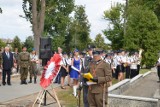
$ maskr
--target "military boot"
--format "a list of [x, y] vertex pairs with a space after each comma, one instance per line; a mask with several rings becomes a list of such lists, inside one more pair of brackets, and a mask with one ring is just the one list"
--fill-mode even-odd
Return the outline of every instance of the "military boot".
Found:
[[26, 78], [24, 81], [24, 85], [25, 83], [27, 86]]
[[34, 84], [38, 83], [37, 82], [35, 77], [34, 80]]
[[32, 83], [32, 77], [30, 77], [30, 81], [27, 83]]
[[20, 84], [22, 84], [20, 85], [24, 84], [24, 83], [22, 79]]

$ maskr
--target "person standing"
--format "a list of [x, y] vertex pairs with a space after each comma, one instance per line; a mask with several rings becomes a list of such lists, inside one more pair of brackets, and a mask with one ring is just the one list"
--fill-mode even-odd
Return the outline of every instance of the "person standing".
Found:
[[3, 77], [2, 75], [3, 80], [2, 78], [2, 84], [5, 85], [6, 85], [6, 74], [7, 76], [7, 84], [10, 85], [11, 85], [11, 72], [13, 65], [13, 54], [10, 52], [9, 47], [5, 47], [5, 50], [2, 54], [2, 60], [3, 60], [2, 64], [3, 72], [2, 70]]
[[101, 59], [100, 51], [99, 49], [95, 49], [93, 52], [93, 59], [90, 64], [90, 70], [89, 70], [93, 77], [93, 78], [90, 79], [94, 82], [96, 83], [91, 85], [90, 85], [88, 89], [88, 98], [89, 106], [92, 107], [106, 107], [107, 105], [108, 91], [108, 87], [107, 82], [110, 82], [112, 79], [112, 72], [109, 64], [105, 62], [105, 61]]
[[37, 71], [38, 73], [37, 68], [37, 64], [39, 60], [38, 57], [38, 55], [37, 55], [35, 50], [34, 49], [30, 55], [30, 65], [29, 69], [30, 67], [29, 71], [30, 77], [30, 81], [27, 83], [32, 83], [32, 78], [34, 75], [34, 83], [36, 84], [37, 83], [36, 78], [37, 80]]
[[123, 80], [123, 75], [124, 75], [122, 67], [122, 59], [121, 50], [119, 50], [118, 53], [117, 58], [116, 56], [117, 62], [117, 69], [116, 67], [118, 75], [118, 79], [119, 81]]
[[130, 74], [130, 78], [135, 78], [133, 77], [137, 76], [138, 72], [137, 68], [137, 64], [136, 61], [137, 63], [135, 56], [133, 52], [131, 55], [131, 62], [130, 69], [131, 73]]
[[13, 54], [16, 65], [16, 70], [18, 74], [19, 71], [19, 62], [18, 61], [19, 57], [18, 48], [15, 48], [15, 52]]
[[61, 76], [61, 89], [66, 89], [64, 85], [65, 81], [65, 77], [68, 75], [68, 71], [69, 67], [68, 69], [67, 58], [67, 52], [66, 54], [64, 51], [63, 56], [61, 63], [61, 70], [60, 68]]
[[[2, 60], [3, 62], [2, 57], [2, 53], [0, 51], [0, 79], [1, 81], [2, 71]], [[0, 85], [1, 87], [1, 83]]]
[[[62, 73], [60, 69], [59, 72], [56, 78], [55, 78], [55, 82], [54, 83], [57, 83], [60, 84], [61, 83], [61, 75]], [[63, 51], [62, 48], [58, 47], [58, 53], [61, 57], [63, 59], [62, 51]], [[61, 61], [61, 63], [63, 62]], [[61, 69], [61, 68], [60, 68]]]
[[74, 58], [72, 59], [71, 66], [72, 69], [70, 73], [70, 78], [74, 79], [73, 80], [73, 94], [75, 98], [77, 94], [78, 82], [79, 77], [81, 70], [81, 61], [79, 57], [79, 52], [76, 48], [74, 51]]
[[[87, 55], [84, 59], [84, 70], [82, 70], [82, 73], [88, 73], [89, 71], [89, 64], [91, 61], [93, 57], [92, 53], [93, 51], [93, 47], [89, 45], [88, 48], [88, 57]], [[83, 101], [84, 107], [89, 107], [88, 98], [87, 100], [88, 90], [88, 86], [86, 82], [87, 81], [84, 77], [82, 81], [83, 87], [82, 85], [83, 89]]]
[[30, 63], [30, 55], [27, 51], [27, 48], [24, 46], [22, 49], [22, 51], [19, 55], [19, 59], [20, 69], [20, 76], [21, 84], [27, 84], [26, 80], [28, 75], [28, 70]]
[[160, 56], [159, 58], [156, 65], [157, 67], [157, 72], [159, 80], [156, 82], [159, 82], [160, 84]]

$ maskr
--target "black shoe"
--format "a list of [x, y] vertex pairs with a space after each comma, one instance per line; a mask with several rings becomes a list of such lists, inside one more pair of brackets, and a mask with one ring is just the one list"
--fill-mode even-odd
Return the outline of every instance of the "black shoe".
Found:
[[27, 83], [32, 83], [32, 77], [30, 77], [30, 81]]
[[24, 83], [25, 84], [27, 85], [27, 82], [25, 80]]
[[9, 83], [7, 84], [10, 86], [13, 84]]
[[6, 84], [6, 83], [2, 83], [4, 87]]
[[23, 83], [22, 79], [20, 84], [22, 85]]
[[35, 77], [34, 80], [34, 84], [38, 83], [37, 82]]
[[27, 82], [30, 83], [32, 83], [32, 81]]
[[160, 81], [157, 81], [157, 83], [160, 83]]

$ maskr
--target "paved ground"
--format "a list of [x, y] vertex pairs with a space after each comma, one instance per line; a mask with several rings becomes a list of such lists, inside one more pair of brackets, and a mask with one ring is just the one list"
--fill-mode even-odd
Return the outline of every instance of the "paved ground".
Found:
[[[20, 80], [18, 76], [14, 77], [12, 77], [12, 85], [10, 86], [6, 85], [4, 86], [0, 86], [0, 107], [4, 107], [1, 105], [6, 105], [6, 107], [31, 107], [31, 106], [35, 100], [39, 91], [42, 89], [39, 84], [39, 78], [41, 77], [38, 77], [38, 83], [36, 84], [32, 83], [27, 85], [20, 85]], [[53, 87], [57, 87], [59, 86], [58, 84], [54, 84]], [[46, 107], [53, 107], [53, 104], [49, 106]], [[47, 100], [49, 104], [49, 102], [51, 101]], [[53, 99], [52, 98], [52, 103], [53, 103]], [[56, 107], [55, 105], [54, 107]]]
[[154, 95], [156, 90], [160, 88], [160, 83], [157, 83], [158, 77], [157, 78], [157, 73], [151, 73], [150, 75], [146, 77], [142, 80], [134, 85], [135, 86], [131, 88], [124, 92], [123, 95], [135, 96], [144, 97], [153, 98]]

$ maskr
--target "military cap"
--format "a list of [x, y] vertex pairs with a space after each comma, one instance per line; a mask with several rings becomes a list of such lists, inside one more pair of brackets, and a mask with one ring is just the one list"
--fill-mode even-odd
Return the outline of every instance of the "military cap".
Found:
[[100, 55], [102, 51], [102, 49], [97, 48], [93, 51], [93, 55]]

